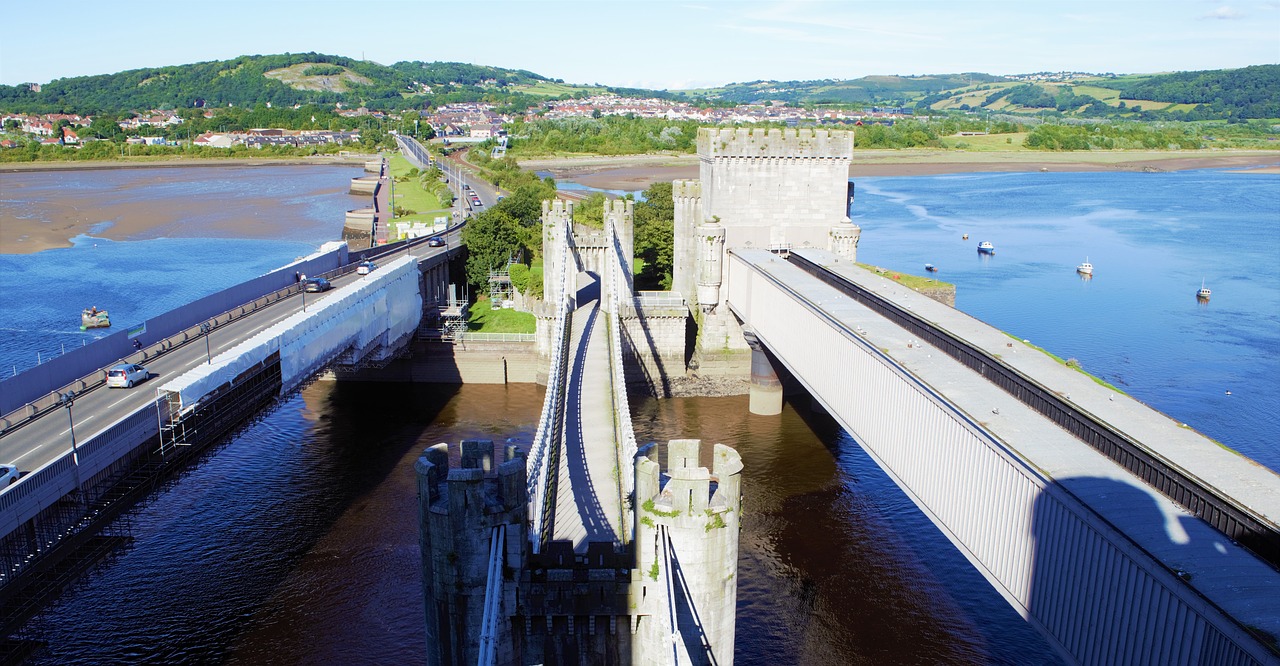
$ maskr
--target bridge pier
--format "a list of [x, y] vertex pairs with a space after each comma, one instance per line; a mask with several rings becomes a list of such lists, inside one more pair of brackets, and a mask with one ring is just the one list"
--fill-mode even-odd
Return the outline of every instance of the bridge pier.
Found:
[[764, 346], [751, 329], [744, 329], [744, 336], [751, 350], [751, 373], [748, 393], [749, 399], [749, 413], [769, 416], [781, 414], [783, 399], [783, 386]]

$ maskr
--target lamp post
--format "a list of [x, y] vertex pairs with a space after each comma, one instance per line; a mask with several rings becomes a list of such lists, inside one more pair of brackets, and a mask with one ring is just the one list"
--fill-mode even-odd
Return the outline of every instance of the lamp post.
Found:
[[200, 330], [204, 337], [206, 342], [207, 358], [207, 364], [211, 364], [211, 349], [209, 339], [209, 334], [213, 326], [208, 322], [204, 322], [200, 324]]
[[73, 457], [73, 466], [76, 488], [78, 493], [82, 493], [77, 444], [74, 432], [74, 422], [72, 408], [76, 395], [74, 391], [58, 394], [58, 404], [64, 407], [67, 411], [69, 422], [69, 428]]

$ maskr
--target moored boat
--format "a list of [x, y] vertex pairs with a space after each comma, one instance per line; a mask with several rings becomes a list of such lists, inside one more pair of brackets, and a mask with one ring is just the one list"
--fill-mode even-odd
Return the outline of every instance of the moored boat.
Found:
[[992, 242], [988, 241], [982, 241], [977, 245], [978, 252], [988, 254], [994, 254], [994, 246]]
[[929, 272], [937, 272], [937, 267], [931, 264], [926, 263], [928, 264], [925, 264], [925, 270]]
[[110, 327], [108, 312], [104, 310], [100, 310], [93, 306], [82, 311], [81, 330], [86, 330], [92, 328], [101, 328]]
[[1076, 271], [1083, 275], [1092, 275], [1093, 271], [1093, 267], [1086, 257], [1086, 261], [1077, 266]]
[[1211, 295], [1211, 290], [1204, 285], [1204, 281], [1202, 279], [1202, 286], [1197, 290], [1196, 295], [1197, 299], [1205, 301], [1209, 300]]

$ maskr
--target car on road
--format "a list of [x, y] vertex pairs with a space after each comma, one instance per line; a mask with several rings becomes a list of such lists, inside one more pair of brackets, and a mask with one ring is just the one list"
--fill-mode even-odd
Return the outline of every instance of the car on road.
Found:
[[0, 466], [0, 491], [18, 481], [21, 475], [17, 465], [4, 464]]
[[136, 384], [146, 380], [150, 376], [149, 372], [145, 367], [135, 364], [119, 364], [107, 370], [106, 384], [108, 388], [131, 388]]
[[444, 239], [438, 236], [433, 236], [428, 239], [427, 244], [430, 247], [441, 247], [445, 245]]
[[304, 284], [305, 291], [313, 293], [326, 291], [332, 288], [331, 282], [324, 278], [308, 278]]
[[377, 268], [376, 262], [368, 261], [364, 261], [359, 264], [356, 271], [358, 275], [368, 275], [369, 273]]

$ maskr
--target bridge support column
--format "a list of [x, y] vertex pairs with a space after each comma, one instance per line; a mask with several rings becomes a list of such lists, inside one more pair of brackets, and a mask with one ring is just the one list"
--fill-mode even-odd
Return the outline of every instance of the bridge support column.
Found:
[[748, 391], [749, 399], [749, 412], [758, 415], [777, 415], [781, 413], [783, 401], [783, 388], [764, 346], [750, 329], [744, 329], [744, 336], [751, 349], [751, 377]]

